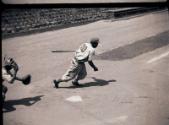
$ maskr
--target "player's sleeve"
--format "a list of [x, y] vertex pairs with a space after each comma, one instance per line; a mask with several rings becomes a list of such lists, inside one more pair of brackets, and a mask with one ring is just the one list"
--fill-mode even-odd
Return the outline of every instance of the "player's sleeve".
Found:
[[85, 52], [87, 49], [87, 45], [85, 43], [80, 46], [80, 50], [81, 52]]
[[92, 61], [93, 56], [95, 55], [95, 51], [90, 51], [89, 54], [88, 61]]

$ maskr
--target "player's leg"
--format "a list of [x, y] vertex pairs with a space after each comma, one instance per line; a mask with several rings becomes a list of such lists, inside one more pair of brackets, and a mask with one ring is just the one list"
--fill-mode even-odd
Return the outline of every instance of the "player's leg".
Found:
[[5, 100], [5, 96], [8, 90], [8, 88], [4, 85], [2, 83], [2, 96], [3, 102]]
[[79, 65], [77, 61], [78, 60], [73, 59], [71, 62], [71, 63], [70, 67], [62, 77], [63, 78], [61, 78], [57, 80], [53, 80], [53, 84], [54, 83], [56, 88], [60, 87], [58, 86], [60, 82], [66, 82], [72, 80], [74, 77], [75, 79], [76, 74], [77, 76]]
[[87, 74], [86, 69], [86, 67], [84, 63], [80, 63], [79, 66], [80, 64], [79, 68], [80, 66], [79, 71], [76, 77], [72, 82], [73, 85], [77, 86], [81, 85], [77, 82], [80, 80], [84, 79], [85, 78]]

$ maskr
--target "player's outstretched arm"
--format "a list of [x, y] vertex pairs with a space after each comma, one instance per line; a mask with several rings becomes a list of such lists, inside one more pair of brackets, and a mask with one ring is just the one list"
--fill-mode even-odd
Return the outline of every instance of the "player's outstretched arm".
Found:
[[89, 65], [95, 70], [93, 71], [98, 71], [98, 68], [96, 67], [92, 61], [88, 61]]

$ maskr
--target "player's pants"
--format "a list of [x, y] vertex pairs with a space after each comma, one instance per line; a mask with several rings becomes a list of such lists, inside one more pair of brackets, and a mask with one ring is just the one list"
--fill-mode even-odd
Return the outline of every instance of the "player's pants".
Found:
[[80, 61], [80, 63], [75, 59], [73, 58], [71, 62], [71, 63], [70, 67], [62, 77], [61, 80], [66, 82], [75, 78], [76, 80], [80, 80], [85, 78], [87, 74], [86, 69], [85, 63], [81, 63]]
[[[5, 96], [8, 90], [8, 88], [4, 85], [2, 83], [2, 96], [3, 102], [5, 100]], [[2, 81], [3, 81], [3, 80], [2, 79]]]

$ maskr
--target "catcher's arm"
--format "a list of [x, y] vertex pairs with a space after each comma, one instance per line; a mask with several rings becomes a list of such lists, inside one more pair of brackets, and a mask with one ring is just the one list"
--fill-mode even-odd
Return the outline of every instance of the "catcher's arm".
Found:
[[19, 68], [18, 64], [12, 59], [11, 64], [11, 65], [15, 72], [15, 74], [18, 72]]
[[10, 69], [6, 68], [9, 75], [10, 74], [13, 78], [12, 83], [16, 78], [16, 76], [19, 69], [18, 65], [11, 57], [10, 59], [10, 63], [6, 66], [11, 68], [8, 68]]

